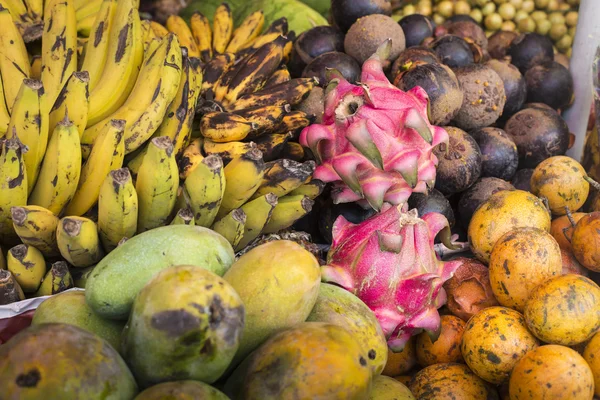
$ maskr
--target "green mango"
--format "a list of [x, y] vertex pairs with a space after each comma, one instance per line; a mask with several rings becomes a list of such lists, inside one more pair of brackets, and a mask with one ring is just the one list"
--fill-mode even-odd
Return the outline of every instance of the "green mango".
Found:
[[141, 290], [135, 300], [131, 315], [123, 333], [123, 355], [141, 387], [147, 387], [158, 383], [176, 380], [195, 380], [211, 383], [215, 382], [226, 370], [238, 349], [244, 324], [244, 306], [238, 294], [224, 279], [211, 272], [197, 266], [177, 266], [160, 272]]
[[118, 351], [120, 348], [120, 343], [121, 333], [124, 327], [124, 322], [104, 319], [94, 313], [90, 307], [86, 304], [84, 291], [71, 291], [60, 293], [50, 297], [41, 303], [35, 311], [32, 321], [32, 325], [36, 325], [48, 323], [63, 323], [73, 325], [92, 333], [100, 337], [105, 340]]
[[57, 399], [116, 400], [131, 400], [138, 392], [137, 384], [127, 366], [117, 351], [104, 340], [75, 326], [66, 324], [43, 324], [31, 326], [22, 331], [0, 347], [0, 398], [5, 399], [34, 400], [44, 399], [51, 400]]
[[167, 382], [156, 385], [149, 388], [140, 393], [134, 400], [229, 400], [228, 397], [218, 390], [202, 382], [194, 381], [177, 381], [175, 382]]
[[171, 225], [153, 229], [135, 236], [115, 249], [99, 262], [87, 279], [86, 288], [86, 300], [94, 312], [105, 318], [123, 320], [128, 318], [135, 296], [158, 272], [176, 265], [192, 265], [199, 266], [221, 276], [228, 270], [235, 258], [234, 252], [229, 242], [216, 232], [200, 226], [178, 225]]
[[[254, 1], [236, 0], [228, 0], [227, 2], [231, 8], [236, 28], [248, 15], [257, 10], [263, 10], [265, 18], [264, 26], [267, 27], [274, 21], [282, 17], [286, 17], [288, 22], [289, 31], [294, 31], [297, 35], [315, 26], [328, 25], [327, 21], [321, 14], [299, 0], [258, 0]], [[220, 0], [192, 0], [188, 6], [179, 13], [183, 18], [188, 20], [195, 11], [199, 11], [204, 15], [212, 22], [215, 9], [224, 1]]]
[[321, 283], [317, 301], [306, 321], [325, 322], [341, 326], [349, 330], [363, 347], [368, 355], [368, 362], [372, 366], [374, 375], [381, 374], [386, 365], [388, 352], [386, 338], [374, 313], [357, 297], [348, 291], [333, 284]]
[[376, 375], [372, 381], [372, 388], [370, 393], [369, 400], [416, 400], [409, 388], [400, 382], [392, 378], [381, 375]]

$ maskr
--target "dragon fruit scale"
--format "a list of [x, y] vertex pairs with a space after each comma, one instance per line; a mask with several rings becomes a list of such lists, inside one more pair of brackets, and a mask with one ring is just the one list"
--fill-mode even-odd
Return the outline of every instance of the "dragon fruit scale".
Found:
[[445, 129], [429, 124], [427, 94], [422, 88], [416, 87], [407, 92], [402, 91], [389, 82], [383, 70], [382, 63], [391, 47], [389, 38], [362, 66], [361, 82], [355, 85], [346, 80], [336, 71], [329, 71], [331, 79], [327, 87], [323, 123], [308, 126], [300, 134], [300, 144], [311, 149], [319, 165], [314, 173], [314, 178], [327, 182], [333, 182], [332, 197], [335, 203], [358, 202], [364, 206], [369, 206], [379, 211], [385, 202], [395, 205], [404, 203], [413, 192], [426, 193], [427, 189], [434, 186], [436, 173], [437, 159], [432, 152], [433, 147], [449, 140]]
[[340, 286], [356, 295], [374, 312], [388, 341], [388, 346], [394, 351], [400, 351], [410, 337], [424, 330], [434, 337], [439, 334], [440, 318], [437, 309], [446, 303], [446, 295], [442, 286], [454, 273], [461, 264], [461, 260], [444, 262], [438, 259], [434, 250], [434, 239], [438, 233], [447, 247], [451, 247], [449, 223], [441, 213], [427, 213], [420, 219], [415, 208], [405, 213], [402, 206], [383, 205], [383, 211], [359, 224], [352, 224], [341, 216], [335, 222], [333, 228], [333, 242], [327, 258], [327, 265], [322, 267], [322, 280]]

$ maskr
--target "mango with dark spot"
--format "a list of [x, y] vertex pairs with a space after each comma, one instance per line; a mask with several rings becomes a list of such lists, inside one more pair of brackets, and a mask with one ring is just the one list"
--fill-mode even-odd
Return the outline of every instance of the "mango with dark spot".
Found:
[[0, 347], [0, 398], [8, 400], [69, 399], [104, 400], [131, 400], [138, 392], [138, 388], [134, 379], [126, 364], [116, 351], [105, 340], [72, 325], [52, 323], [32, 326], [22, 331]]
[[472, 372], [468, 367], [463, 364], [453, 363], [444, 363], [432, 365], [423, 369], [417, 373], [410, 383], [409, 387], [414, 396], [420, 400], [497, 400], [498, 396], [495, 388], [484, 381]]
[[123, 333], [123, 354], [141, 387], [147, 387], [157, 383], [178, 380], [195, 380], [212, 383], [222, 375], [230, 363], [238, 349], [245, 319], [244, 307], [239, 295], [224, 279], [205, 269], [194, 266], [178, 266], [164, 270], [156, 275], [140, 292], [135, 300], [131, 315]]
[[507, 380], [513, 367], [526, 353], [539, 345], [538, 340], [527, 328], [523, 315], [515, 310], [503, 307], [490, 307], [478, 313], [469, 320], [462, 339], [461, 350], [464, 360], [471, 370], [485, 381], [495, 384], [500, 384]]
[[373, 312], [357, 297], [348, 291], [337, 286], [321, 282], [318, 299], [306, 321], [331, 323], [345, 328], [351, 332], [364, 349], [368, 356], [368, 363], [372, 366], [374, 375], [381, 374], [386, 364], [388, 353], [386, 339], [379, 323]]
[[532, 290], [538, 285], [551, 278], [562, 274], [562, 259], [560, 249], [555, 239], [547, 232], [536, 228], [525, 227], [512, 230], [500, 238], [493, 248], [489, 264], [489, 273], [491, 286], [496, 298], [501, 305], [512, 308], [518, 311], [522, 312]]
[[524, 313], [527, 325], [532, 332], [541, 340], [547, 343], [558, 344], [567, 346], [579, 344], [589, 339], [600, 330], [600, 287], [590, 279], [576, 274], [567, 274], [550, 279], [536, 287], [532, 292], [526, 304]]
[[590, 368], [585, 361], [583, 357], [574, 350], [560, 345], [544, 345], [529, 352], [514, 366], [509, 382], [509, 394], [511, 400], [537, 400], [541, 399], [552, 400], [572, 399], [581, 400], [591, 400], [594, 395], [594, 379]]
[[586, 345], [582, 354], [591, 369], [594, 379], [595, 395], [600, 397], [600, 333], [596, 333], [592, 338]]
[[372, 381], [372, 388], [369, 396], [369, 400], [416, 400], [409, 388], [395, 379], [381, 375], [376, 375]]
[[245, 306], [246, 314], [246, 321], [239, 349], [231, 366], [230, 371], [249, 354], [277, 331], [290, 328], [306, 320], [315, 304], [318, 297], [321, 277], [319, 264], [314, 255], [296, 243], [288, 240], [277, 240], [257, 246], [240, 257], [223, 277], [239, 294]]
[[167, 382], [156, 385], [149, 388], [140, 393], [134, 400], [229, 400], [228, 397], [218, 390], [203, 382], [191, 381], [185, 381]]
[[571, 242], [574, 255], [583, 266], [593, 271], [600, 272], [600, 211], [594, 211], [581, 218], [576, 224], [572, 235]]
[[368, 398], [371, 384], [372, 372], [367, 360], [368, 356], [363, 348], [348, 330], [336, 325], [317, 322], [306, 322], [276, 334], [263, 344], [252, 356], [245, 375], [241, 399], [250, 400], [310, 399], [317, 400], [333, 399], [360, 400]]
[[416, 339], [416, 351], [418, 364], [424, 367], [435, 364], [453, 362], [463, 362], [460, 346], [465, 325], [464, 320], [452, 315], [441, 315], [441, 329], [440, 334], [437, 339], [433, 340], [427, 332], [423, 332], [418, 335]]
[[100, 337], [105, 340], [118, 351], [120, 350], [121, 334], [125, 323], [121, 321], [115, 321], [104, 319], [94, 313], [85, 301], [85, 295], [84, 291], [70, 291], [60, 293], [45, 300], [39, 305], [34, 314], [32, 321], [32, 325], [36, 325], [48, 323], [63, 323], [73, 325], [92, 333]]
[[472, 251], [480, 261], [488, 264], [493, 247], [500, 237], [516, 228], [523, 227], [533, 227], [547, 231], [550, 230], [551, 221], [550, 214], [541, 199], [528, 192], [520, 190], [505, 190], [493, 194], [483, 203], [478, 207], [470, 221], [468, 229], [468, 238]]
[[566, 207], [573, 212], [579, 210], [584, 204], [587, 199], [591, 185], [586, 181], [587, 175], [585, 170], [581, 164], [572, 158], [565, 156], [554, 156], [543, 161], [535, 168], [530, 180], [531, 192], [537, 196], [546, 198], [553, 215], [566, 215]]

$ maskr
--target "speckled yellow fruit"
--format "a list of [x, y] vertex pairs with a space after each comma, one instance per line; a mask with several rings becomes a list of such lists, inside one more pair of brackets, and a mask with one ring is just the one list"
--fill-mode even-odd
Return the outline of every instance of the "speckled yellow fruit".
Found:
[[573, 232], [571, 241], [573, 253], [579, 262], [585, 267], [594, 271], [600, 272], [600, 211], [594, 211], [581, 218], [577, 223]]
[[501, 191], [494, 194], [476, 210], [469, 224], [468, 231], [468, 237], [471, 248], [476, 257], [485, 263], [489, 262], [492, 249], [498, 239], [513, 229], [520, 227], [533, 227], [547, 231], [550, 231], [551, 221], [550, 214], [541, 199], [528, 192], [520, 190]]
[[587, 344], [583, 352], [583, 356], [586, 361], [590, 367], [594, 378], [595, 386], [595, 395], [600, 397], [600, 333], [596, 333], [592, 338]]
[[558, 215], [566, 215], [565, 207], [569, 208], [571, 212], [575, 212], [581, 208], [587, 199], [589, 192], [589, 183], [584, 179], [587, 175], [581, 164], [572, 158], [565, 156], [554, 156], [543, 161], [535, 168], [530, 180], [531, 192], [537, 196], [544, 197], [548, 200], [549, 206], [553, 214]]
[[593, 336], [600, 328], [600, 287], [588, 278], [575, 274], [567, 274], [548, 280], [535, 288], [525, 306], [524, 316], [528, 327], [539, 339], [547, 343], [558, 344], [568, 346], [584, 342]]
[[387, 362], [382, 374], [387, 376], [394, 377], [405, 374], [411, 370], [415, 366], [417, 361], [416, 356], [416, 337], [412, 336], [406, 343], [402, 351], [398, 352], [394, 352], [388, 348]]
[[[571, 241], [574, 227], [568, 217], [565, 215], [553, 219], [551, 223], [551, 227], [550, 234], [554, 237], [558, 244], [561, 249], [567, 250], [572, 252], [572, 248]], [[587, 213], [576, 212], [578, 213], [572, 213], [573, 222], [577, 223]]]
[[491, 307], [481, 311], [469, 320], [465, 329], [461, 346], [462, 355], [468, 366], [480, 377], [489, 383], [500, 384], [506, 380], [517, 361], [532, 349], [538, 346], [538, 341], [532, 333], [528, 330], [523, 316], [518, 311], [503, 307]]
[[381, 374], [386, 364], [388, 352], [387, 342], [380, 325], [374, 313], [356, 296], [341, 287], [325, 283], [321, 283], [318, 297], [316, 303], [306, 321], [331, 323], [346, 328], [353, 335], [364, 348], [368, 356], [367, 360], [372, 367], [375, 375]]
[[378, 375], [373, 378], [371, 391], [369, 396], [369, 400], [415, 400], [415, 398], [408, 387], [396, 380], [390, 377]]
[[493, 248], [489, 264], [490, 283], [495, 296], [499, 303], [504, 306], [522, 312], [531, 291], [539, 284], [551, 278], [562, 274], [562, 259], [560, 249], [555, 239], [548, 232], [535, 228], [526, 227], [514, 229], [500, 238]]
[[419, 365], [423, 366], [427, 366], [435, 364], [453, 362], [462, 362], [462, 356], [460, 346], [464, 329], [466, 324], [462, 319], [452, 315], [441, 315], [441, 329], [439, 337], [433, 342], [428, 332], [423, 332], [416, 337], [416, 354]]
[[300, 399], [362, 400], [367, 398], [370, 390], [372, 375], [365, 350], [346, 329], [332, 324], [316, 322], [306, 322], [274, 335], [252, 354], [245, 377], [242, 398], [246, 400], [263, 400]]
[[416, 399], [423, 400], [474, 400], [493, 399], [495, 394], [495, 389], [493, 388], [476, 375], [464, 364], [452, 363], [445, 363], [432, 365], [423, 369], [417, 373], [411, 382], [409, 387]]
[[518, 361], [512, 372], [509, 382], [509, 392], [511, 400], [572, 400], [592, 400], [594, 393], [594, 381], [591, 369], [580, 354], [567, 347], [556, 345], [545, 345], [531, 351]]

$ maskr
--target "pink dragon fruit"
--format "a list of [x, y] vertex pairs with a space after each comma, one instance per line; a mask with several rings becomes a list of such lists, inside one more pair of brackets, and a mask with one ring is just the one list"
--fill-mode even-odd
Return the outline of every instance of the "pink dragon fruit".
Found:
[[434, 336], [439, 334], [440, 318], [437, 309], [447, 302], [442, 284], [451, 277], [462, 262], [456, 261], [445, 262], [438, 260], [434, 250], [434, 239], [440, 231], [443, 243], [448, 247], [454, 247], [450, 242], [450, 230], [446, 218], [438, 213], [428, 213], [419, 219], [416, 208], [405, 213], [401, 206], [384, 205], [384, 210], [356, 226], [340, 216], [333, 225], [333, 243], [328, 254], [327, 265], [322, 267], [322, 281], [339, 285], [359, 297], [375, 314], [388, 340], [389, 347], [394, 351], [400, 351], [410, 337], [424, 330]]
[[311, 149], [319, 164], [313, 176], [325, 182], [333, 182], [332, 197], [335, 203], [353, 202], [358, 201], [364, 206], [369, 205], [379, 211], [385, 201], [395, 205], [404, 203], [413, 192], [426, 192], [428, 187], [434, 187], [437, 159], [432, 152], [433, 147], [448, 140], [448, 134], [444, 129], [430, 124], [427, 113], [428, 99], [426, 92], [418, 86], [405, 93], [391, 84], [384, 74], [381, 60], [386, 59], [391, 47], [391, 40], [387, 40], [372, 57], [363, 64], [360, 84], [354, 85], [348, 82], [337, 71], [330, 71], [331, 80], [327, 88], [323, 124], [314, 124], [304, 129], [300, 136], [300, 144]]

